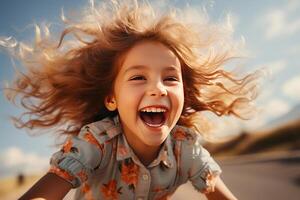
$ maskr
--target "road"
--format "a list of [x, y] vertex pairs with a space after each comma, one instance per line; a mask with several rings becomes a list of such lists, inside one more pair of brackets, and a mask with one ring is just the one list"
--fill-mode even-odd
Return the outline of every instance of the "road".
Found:
[[219, 163], [222, 165], [223, 173], [223, 178], [225, 182], [232, 191], [239, 199], [246, 200], [286, 200], [284, 199], [293, 200], [300, 200], [300, 152], [294, 152], [294, 154], [270, 157], [263, 157], [259, 158], [253, 157], [245, 157], [239, 160], [240, 159], [227, 160]]
[[[218, 161], [222, 168], [223, 172], [221, 177], [225, 183], [235, 195], [238, 199], [243, 200], [300, 200], [300, 152], [293, 152], [293, 153], [270, 156], [246, 156], [236, 157], [231, 159], [221, 160]], [[187, 184], [178, 189], [172, 198], [172, 200], [188, 199], [193, 200], [199, 199], [199, 195], [195, 191], [190, 184]], [[203, 195], [200, 199], [206, 199]]]
[[[225, 183], [236, 196], [241, 200], [300, 200], [300, 152], [294, 152], [291, 154], [287, 154], [272, 156], [244, 156], [228, 159], [218, 160], [218, 161], [222, 168], [223, 172], [221, 176]], [[194, 190], [190, 183], [181, 186], [171, 198], [171, 200], [180, 200], [184, 199], [189, 200], [202, 200], [206, 199], [205, 197]], [[15, 200], [20, 194], [20, 192], [16, 192], [1, 199], [3, 200]], [[71, 191], [64, 200], [71, 200], [73, 192]]]

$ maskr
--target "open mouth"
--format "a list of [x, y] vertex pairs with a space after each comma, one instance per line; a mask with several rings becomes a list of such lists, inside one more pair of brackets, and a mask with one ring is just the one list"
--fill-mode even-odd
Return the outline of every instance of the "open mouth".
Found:
[[151, 127], [159, 127], [163, 125], [165, 123], [166, 119], [166, 115], [167, 109], [162, 107], [148, 107], [144, 108], [139, 111], [139, 115], [143, 122], [147, 125]]

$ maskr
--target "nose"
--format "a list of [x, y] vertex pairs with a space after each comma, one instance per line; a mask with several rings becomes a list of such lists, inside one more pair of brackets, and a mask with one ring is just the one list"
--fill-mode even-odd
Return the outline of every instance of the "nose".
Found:
[[148, 90], [147, 92], [149, 96], [165, 96], [167, 95], [167, 91], [165, 87], [161, 82], [157, 82], [157, 83], [151, 85]]

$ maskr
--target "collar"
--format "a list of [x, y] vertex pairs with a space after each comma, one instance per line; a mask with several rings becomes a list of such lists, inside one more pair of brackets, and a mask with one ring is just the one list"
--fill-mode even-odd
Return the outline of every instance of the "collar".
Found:
[[117, 116], [113, 118], [105, 118], [100, 121], [95, 122], [87, 125], [85, 128], [87, 128], [93, 132], [97, 137], [102, 138], [98, 140], [100, 141], [104, 141], [104, 142], [109, 140], [122, 133], [122, 128], [121, 128], [118, 116]]
[[[117, 141], [116, 152], [116, 159], [119, 161], [124, 160], [130, 158], [135, 162], [141, 165], [141, 163], [129, 145], [125, 136], [123, 133], [122, 127], [118, 115], [113, 118], [105, 118], [101, 121], [95, 122], [89, 125], [88, 128], [92, 130], [97, 136], [102, 138], [101, 141], [108, 141], [115, 137]], [[161, 163], [168, 168], [172, 168], [175, 164], [176, 160], [173, 152], [171, 136], [172, 130], [166, 139], [163, 144], [156, 159], [146, 167], [153, 167]]]
[[161, 148], [157, 158], [147, 167], [153, 167], [161, 163], [162, 164], [166, 167], [169, 168], [173, 168], [174, 165], [176, 161], [175, 162], [175, 157], [173, 153], [171, 140], [171, 136], [169, 134], [168, 136], [163, 144], [163, 146]]
[[133, 157], [134, 154], [128, 143], [124, 134], [120, 134], [118, 137], [117, 146], [117, 153], [116, 157], [118, 161], [127, 159], [128, 158]]

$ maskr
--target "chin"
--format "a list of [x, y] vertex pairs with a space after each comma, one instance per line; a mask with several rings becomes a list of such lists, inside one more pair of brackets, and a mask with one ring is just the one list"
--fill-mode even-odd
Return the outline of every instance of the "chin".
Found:
[[156, 147], [161, 145], [166, 139], [168, 135], [164, 136], [166, 137], [155, 138], [157, 139], [153, 138], [153, 139], [149, 141], [149, 138], [145, 143], [146, 145], [151, 146], [156, 146]]
[[150, 147], [157, 147], [161, 146], [162, 143], [163, 145], [164, 140], [160, 141], [147, 142], [146, 145], [148, 145]]

